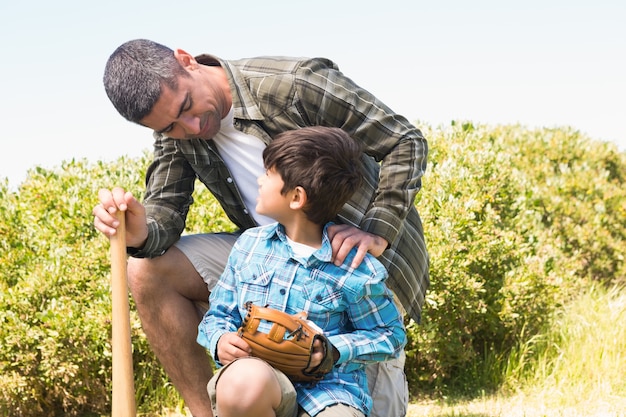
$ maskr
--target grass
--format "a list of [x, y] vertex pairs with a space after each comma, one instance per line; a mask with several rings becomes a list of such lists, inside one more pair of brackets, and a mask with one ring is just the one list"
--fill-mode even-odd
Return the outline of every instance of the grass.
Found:
[[[616, 287], [608, 290], [597, 285], [560, 310], [551, 321], [545, 331], [513, 352], [506, 368], [506, 381], [498, 394], [470, 400], [456, 400], [452, 398], [413, 402], [409, 407], [407, 417], [626, 417], [626, 289]], [[163, 413], [168, 417], [188, 416], [183, 409]]]
[[407, 417], [593, 417], [621, 417], [626, 416], [626, 398], [608, 403], [602, 400], [583, 403], [579, 402], [573, 405], [557, 405], [546, 402], [540, 396], [532, 397], [521, 395], [516, 395], [509, 397], [499, 397], [485, 398], [455, 405], [431, 403], [418, 403], [410, 405]]
[[409, 417], [536, 417], [626, 417], [626, 290], [622, 288], [605, 289], [597, 285], [558, 312], [543, 333], [521, 346], [512, 354], [506, 370], [506, 381], [500, 392], [494, 396], [459, 402], [450, 401], [420, 402], [411, 404]]

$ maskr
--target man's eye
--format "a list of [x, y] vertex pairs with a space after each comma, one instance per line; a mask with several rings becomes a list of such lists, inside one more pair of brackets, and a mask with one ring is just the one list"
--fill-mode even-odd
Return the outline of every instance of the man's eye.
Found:
[[193, 102], [191, 98], [192, 97], [189, 97], [183, 109], [184, 112], [188, 111], [192, 108]]

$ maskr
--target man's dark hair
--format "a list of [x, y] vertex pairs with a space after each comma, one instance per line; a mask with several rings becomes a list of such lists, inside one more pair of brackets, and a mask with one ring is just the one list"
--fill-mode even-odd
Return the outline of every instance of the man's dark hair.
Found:
[[187, 72], [177, 60], [172, 49], [152, 41], [143, 39], [135, 39], [127, 42], [118, 47], [109, 58], [106, 65], [103, 80], [106, 93], [116, 109], [127, 120], [137, 123], [151, 112], [161, 93], [163, 83], [174, 90], [178, 89], [178, 76], [188, 76]]
[[334, 219], [342, 207], [359, 187], [362, 180], [361, 149], [358, 143], [344, 131], [338, 128], [316, 126], [302, 128], [281, 133], [263, 150], [264, 165], [268, 169], [274, 169], [283, 178], [284, 186], [280, 193], [284, 194], [300, 185], [306, 191], [308, 199], [303, 211], [310, 221], [322, 225]]

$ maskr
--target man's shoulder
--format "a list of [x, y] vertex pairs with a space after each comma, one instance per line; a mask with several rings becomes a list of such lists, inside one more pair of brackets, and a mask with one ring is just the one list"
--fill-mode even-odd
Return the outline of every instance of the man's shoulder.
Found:
[[302, 57], [280, 56], [260, 56], [256, 57], [246, 58], [224, 61], [228, 64], [235, 67], [244, 73], [272, 75], [272, 74], [289, 73], [297, 72], [301, 67], [324, 67], [337, 68], [336, 64], [329, 59], [321, 57]]

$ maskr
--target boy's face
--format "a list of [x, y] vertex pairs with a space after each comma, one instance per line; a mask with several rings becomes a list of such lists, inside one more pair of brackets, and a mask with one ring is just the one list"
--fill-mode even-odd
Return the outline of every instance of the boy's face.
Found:
[[291, 192], [285, 194], [281, 194], [284, 183], [280, 175], [273, 169], [269, 169], [257, 179], [259, 187], [259, 193], [256, 208], [257, 213], [270, 217], [280, 222], [291, 212], [290, 208]]

